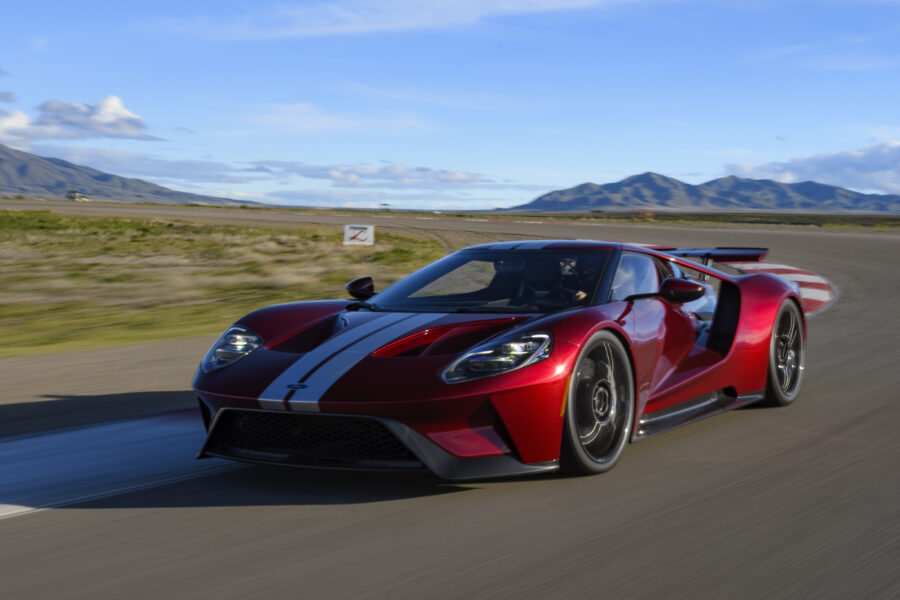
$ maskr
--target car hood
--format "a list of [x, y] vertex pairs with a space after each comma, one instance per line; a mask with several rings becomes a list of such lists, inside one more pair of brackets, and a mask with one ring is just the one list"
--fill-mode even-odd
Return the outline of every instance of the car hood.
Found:
[[483, 314], [372, 312], [363, 310], [339, 312], [319, 317], [280, 335], [272, 335], [262, 347], [228, 367], [206, 374], [199, 371], [193, 385], [199, 390], [231, 396], [256, 397], [265, 406], [266, 402], [318, 402], [337, 383], [348, 375], [354, 385], [375, 386], [392, 382], [395, 389], [402, 384], [412, 385], [420, 379], [436, 379], [437, 371], [467, 349], [544, 316], [532, 314]]

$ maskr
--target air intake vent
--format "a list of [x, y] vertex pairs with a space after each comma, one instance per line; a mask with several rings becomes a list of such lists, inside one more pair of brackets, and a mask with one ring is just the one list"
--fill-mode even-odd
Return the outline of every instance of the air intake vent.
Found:
[[252, 461], [314, 466], [389, 468], [417, 468], [422, 466], [418, 460], [387, 427], [377, 420], [368, 417], [233, 410], [224, 410], [215, 423], [205, 448], [208, 454]]

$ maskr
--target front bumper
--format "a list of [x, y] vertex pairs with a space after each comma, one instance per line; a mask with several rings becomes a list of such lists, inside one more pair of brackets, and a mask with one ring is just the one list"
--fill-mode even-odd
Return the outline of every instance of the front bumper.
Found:
[[558, 460], [526, 464], [510, 455], [500, 455], [464, 458], [454, 456], [408, 426], [398, 421], [383, 417], [320, 413], [301, 413], [239, 408], [221, 408], [216, 414], [209, 428], [209, 434], [197, 458], [216, 457], [247, 462], [317, 468], [337, 469], [410, 471], [428, 469], [441, 478], [453, 480], [467, 480], [548, 472], [558, 470]]

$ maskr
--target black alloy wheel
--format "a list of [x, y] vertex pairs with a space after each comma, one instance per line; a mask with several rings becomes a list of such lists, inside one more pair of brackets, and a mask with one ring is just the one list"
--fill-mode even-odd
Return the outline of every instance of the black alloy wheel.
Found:
[[606, 472], [616, 464], [630, 438], [634, 411], [634, 388], [631, 364], [627, 353], [621, 341], [609, 331], [601, 331], [591, 337], [579, 356], [570, 381], [565, 418], [562, 452], [562, 467], [570, 473], [591, 474]]
[[784, 406], [792, 403], [799, 393], [805, 366], [805, 334], [803, 321], [799, 308], [795, 302], [786, 299], [782, 304], [776, 317], [770, 342], [768, 373], [765, 403], [772, 406]]

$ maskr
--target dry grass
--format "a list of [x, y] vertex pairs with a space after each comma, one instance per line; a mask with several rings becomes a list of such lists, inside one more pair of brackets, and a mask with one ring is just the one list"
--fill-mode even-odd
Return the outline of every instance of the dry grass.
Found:
[[357, 276], [372, 275], [380, 288], [446, 253], [438, 241], [379, 233], [375, 247], [344, 247], [342, 243], [339, 228], [305, 227], [292, 230], [190, 223], [164, 220], [73, 217], [42, 211], [5, 211], [0, 211], [0, 295], [0, 357], [217, 333], [244, 313], [271, 303], [321, 298], [346, 298], [343, 284]]

